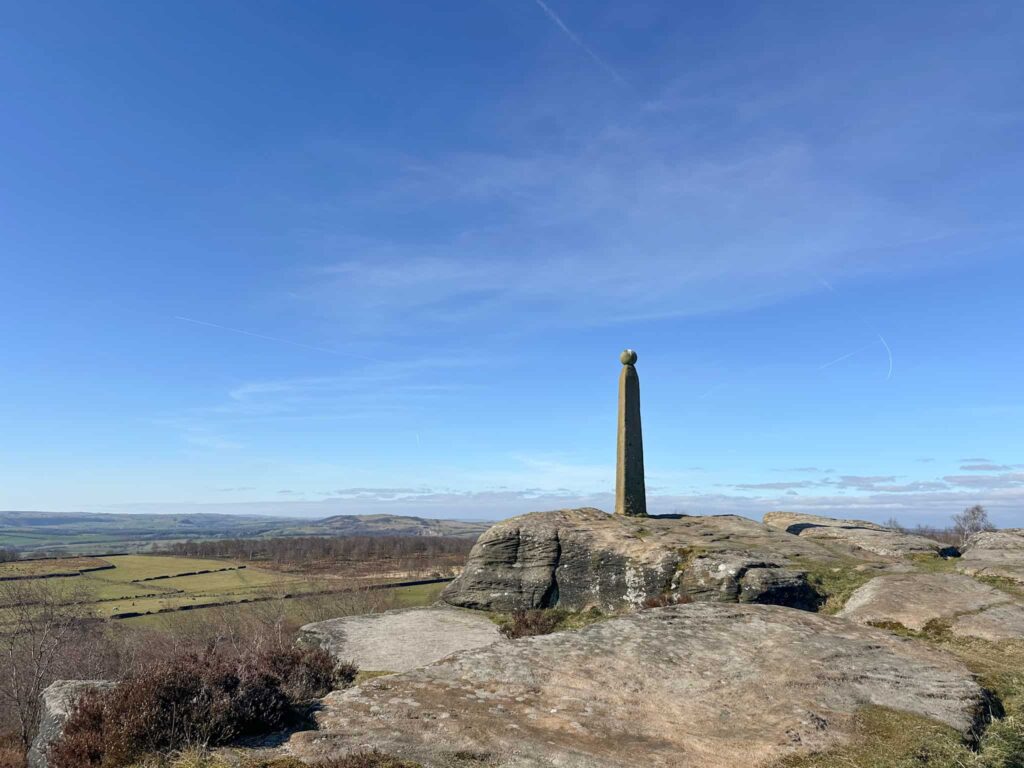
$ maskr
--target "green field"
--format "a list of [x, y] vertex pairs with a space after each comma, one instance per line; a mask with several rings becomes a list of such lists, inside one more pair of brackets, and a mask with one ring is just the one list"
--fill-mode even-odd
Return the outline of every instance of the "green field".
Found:
[[[329, 591], [336, 592], [357, 587], [366, 582], [355, 579], [312, 577], [253, 567], [232, 561], [147, 555], [118, 555], [101, 558], [73, 558], [0, 564], [0, 575], [41, 577], [53, 573], [77, 573], [81, 575], [58, 579], [30, 578], [31, 582], [43, 582], [67, 593], [70, 599], [87, 603], [90, 612], [100, 618], [117, 618], [124, 614], [145, 614], [128, 620], [136, 622], [152, 617], [188, 616], [192, 609], [229, 603], [295, 603], [295, 610], [309, 609], [302, 603], [316, 598], [302, 596]], [[434, 584], [397, 589], [388, 598], [396, 608], [433, 602], [443, 585]], [[23, 580], [3, 582], [15, 590]], [[191, 609], [180, 613], [168, 613], [183, 606]], [[104, 570], [88, 571], [90, 567], [104, 567]]]
[[279, 615], [298, 624], [377, 610], [426, 606], [436, 602], [445, 583], [396, 588], [374, 593], [374, 597], [381, 602], [374, 604], [364, 604], [365, 596], [340, 594], [315, 596], [276, 600], [260, 603], [210, 607], [180, 612], [146, 615], [125, 619], [118, 623], [134, 628], [172, 631], [186, 623], [204, 619], [220, 617], [224, 611], [263, 611], [271, 615]]

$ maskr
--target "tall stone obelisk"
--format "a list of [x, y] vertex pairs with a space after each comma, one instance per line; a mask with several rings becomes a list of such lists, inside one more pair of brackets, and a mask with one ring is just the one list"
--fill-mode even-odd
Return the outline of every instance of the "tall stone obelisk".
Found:
[[641, 422], [639, 380], [634, 364], [638, 359], [635, 351], [628, 349], [619, 356], [623, 366], [619, 381], [617, 461], [615, 514], [633, 516], [647, 516]]

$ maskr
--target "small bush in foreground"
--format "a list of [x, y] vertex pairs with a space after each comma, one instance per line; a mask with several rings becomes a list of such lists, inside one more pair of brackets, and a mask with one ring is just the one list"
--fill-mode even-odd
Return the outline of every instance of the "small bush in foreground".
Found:
[[607, 617], [600, 609], [594, 607], [586, 611], [574, 612], [559, 608], [518, 611], [495, 618], [503, 635], [511, 639], [549, 634], [558, 631], [580, 629]]
[[555, 631], [559, 625], [568, 615], [567, 611], [560, 609], [535, 609], [531, 610], [516, 611], [500, 624], [500, 630], [502, 634], [511, 639], [549, 634]]
[[51, 748], [50, 765], [56, 768], [116, 768], [149, 756], [192, 747], [218, 746], [244, 736], [278, 731], [300, 721], [295, 705], [326, 693], [333, 687], [334, 665], [328, 653], [318, 648], [294, 649], [277, 647], [250, 654], [234, 654], [220, 648], [182, 654], [124, 681], [113, 689], [84, 696], [67, 721], [63, 735]]

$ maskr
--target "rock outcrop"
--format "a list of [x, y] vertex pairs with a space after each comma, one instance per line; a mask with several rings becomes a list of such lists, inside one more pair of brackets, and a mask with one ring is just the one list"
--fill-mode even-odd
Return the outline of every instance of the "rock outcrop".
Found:
[[682, 564], [669, 589], [669, 594], [683, 596], [698, 602], [735, 602], [780, 605], [806, 610], [815, 610], [820, 598], [808, 582], [805, 571], [782, 567], [783, 559], [768, 559], [728, 553], [715, 554], [701, 554]]
[[969, 539], [957, 568], [967, 574], [981, 576], [991, 576], [1009, 579], [1024, 585], [1024, 528], [982, 532], [975, 534]]
[[806, 528], [817, 527], [856, 528], [886, 532], [893, 530], [884, 526], [868, 521], [852, 519], [841, 519], [815, 515], [782, 511], [767, 512], [763, 517], [764, 523], [770, 527], [782, 530], [798, 535]]
[[107, 689], [113, 686], [113, 682], [100, 680], [60, 680], [54, 682], [43, 691], [41, 698], [42, 707], [38, 731], [27, 756], [28, 768], [47, 768], [49, 747], [62, 735], [64, 725], [75, 706], [84, 694], [90, 691]]
[[776, 530], [739, 516], [667, 516], [640, 518], [609, 515], [595, 508], [530, 513], [497, 524], [482, 535], [471, 552], [463, 574], [445, 589], [441, 599], [454, 606], [503, 611], [559, 606], [577, 611], [594, 606], [609, 610], [638, 607], [651, 598], [665, 597], [712, 601], [735, 601], [812, 607], [817, 597], [807, 582], [804, 571], [792, 565], [793, 560], [833, 561], [836, 556], [818, 543]]
[[962, 663], [921, 643], [840, 619], [773, 606], [704, 603], [672, 606], [604, 621], [577, 632], [556, 633], [458, 653], [432, 665], [330, 694], [317, 715], [320, 730], [293, 734], [285, 750], [313, 763], [373, 747], [431, 768], [487, 765], [498, 768], [635, 768], [638, 764], [658, 768], [698, 765], [710, 768], [745, 768], [787, 755], [828, 748], [851, 737], [852, 717], [860, 706], [871, 704], [926, 716], [966, 734], [985, 716], [985, 694]]
[[800, 536], [843, 546], [850, 549], [855, 556], [857, 550], [888, 558], [902, 558], [915, 555], [933, 555], [945, 557], [955, 556], [960, 554], [956, 548], [928, 538], [895, 530], [866, 521], [852, 520], [841, 520], [818, 516], [787, 512], [769, 512], [762, 517], [766, 526]]
[[967, 576], [951, 574], [907, 573], [878, 576], [854, 592], [838, 615], [860, 623], [879, 625], [897, 624], [912, 630], [921, 631], [932, 625], [937, 629], [947, 629], [957, 636], [971, 636], [989, 640], [1024, 639], [1024, 607], [1009, 594]]
[[446, 657], [454, 652], [481, 647], [504, 641], [496, 624], [484, 614], [448, 607], [424, 608], [387, 611], [383, 613], [338, 618], [306, 625], [300, 630], [300, 642], [316, 644], [328, 650], [337, 662], [353, 662], [360, 671], [399, 672], [423, 666]]

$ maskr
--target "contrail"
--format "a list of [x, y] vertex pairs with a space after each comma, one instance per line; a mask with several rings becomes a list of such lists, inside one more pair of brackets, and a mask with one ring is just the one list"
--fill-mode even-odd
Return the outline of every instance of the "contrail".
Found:
[[884, 338], [881, 334], [877, 334], [879, 339], [885, 348], [887, 352], [889, 361], [889, 366], [887, 375], [886, 380], [891, 379], [893, 372], [893, 357], [892, 352], [888, 344]]
[[[891, 348], [883, 336], [875, 330], [876, 335], [886, 350], [888, 358], [888, 370], [886, 380], [891, 380], [894, 368], [894, 360]], [[855, 351], [842, 356], [819, 367], [819, 371], [823, 369], [842, 361], [867, 348], [868, 345]], [[834, 294], [839, 294], [836, 290], [829, 282], [824, 279], [819, 277], [818, 282], [830, 292]], [[862, 322], [870, 326], [871, 324], [861, 317]]]
[[336, 355], [343, 355], [373, 362], [381, 362], [372, 358], [332, 349], [309, 345], [285, 339], [265, 335], [192, 318], [181, 316], [174, 316], [175, 320], [182, 321], [218, 329], [296, 347]]
[[624, 85], [628, 82], [612, 67], [599, 56], [576, 35], [548, 5], [542, 0], [535, 0], [536, 3], [551, 20], [555, 25], [559, 27], [570, 40], [581, 49], [596, 63], [612, 76], [619, 83]]
[[818, 370], [823, 370], [847, 359], [863, 351], [872, 345], [875, 342], [873, 342], [855, 350], [845, 354], [820, 366]]

